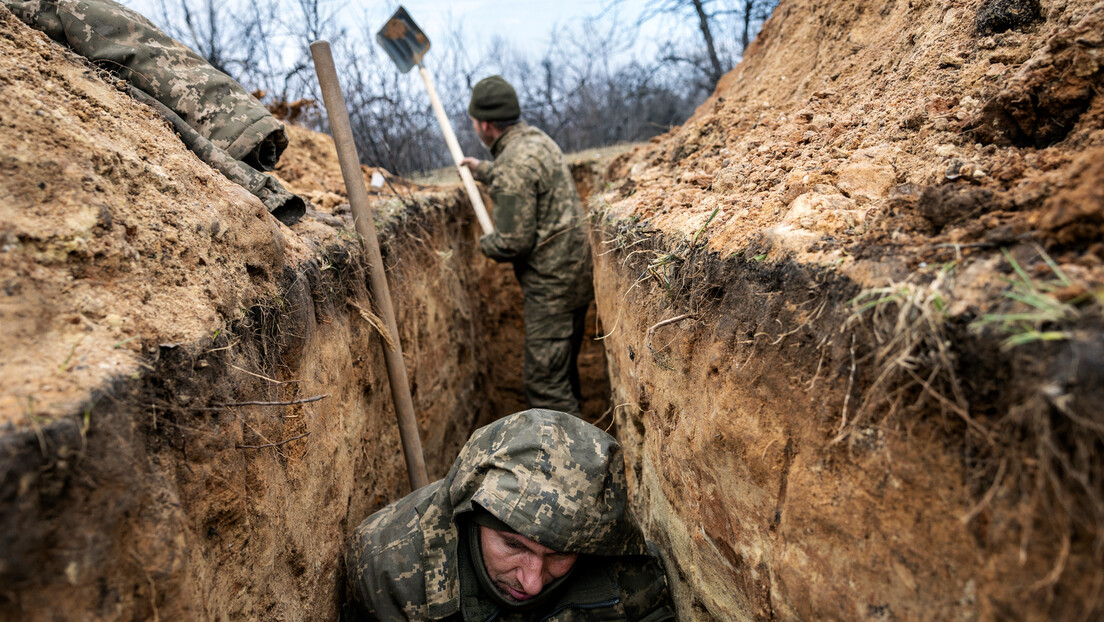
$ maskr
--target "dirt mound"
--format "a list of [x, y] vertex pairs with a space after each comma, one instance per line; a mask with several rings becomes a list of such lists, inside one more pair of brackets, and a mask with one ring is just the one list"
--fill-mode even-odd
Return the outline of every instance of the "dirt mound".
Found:
[[[308, 199], [316, 210], [331, 213], [339, 206], [348, 202], [335, 147], [331, 137], [295, 125], [287, 125], [289, 147], [278, 164], [275, 173], [293, 191]], [[372, 195], [396, 196], [412, 198], [413, 193], [424, 188], [393, 175], [384, 169], [362, 166], [364, 182]], [[377, 173], [384, 182], [379, 188], [372, 186], [373, 177]]]
[[182, 145], [159, 116], [115, 88], [97, 70], [1, 9], [0, 80], [6, 96], [0, 106], [4, 129], [0, 134], [0, 283], [0, 315], [5, 326], [0, 342], [0, 424], [22, 426], [72, 411], [108, 378], [130, 376], [139, 370], [141, 353], [160, 344], [190, 342], [226, 328], [256, 296], [270, 289], [284, 265], [284, 234], [259, 201], [206, 166]]
[[[1045, 22], [1022, 24], [995, 35], [978, 33], [979, 10], [1016, 3], [1006, 0], [986, 4], [894, 3], [875, 9], [862, 3], [845, 3], [816, 9], [800, 2], [782, 3], [753, 46], [744, 63], [724, 78], [713, 95], [686, 124], [615, 164], [610, 177], [624, 180], [619, 188], [605, 197], [615, 215], [640, 217], [666, 232], [692, 237], [716, 209], [707, 231], [710, 248], [725, 255], [747, 248], [764, 235], [780, 250], [837, 257], [888, 252], [919, 262], [946, 260], [954, 244], [966, 254], [1033, 239], [1053, 248], [1079, 245], [1061, 259], [1083, 266], [1094, 283], [1104, 279], [1098, 247], [1100, 202], [1090, 177], [1081, 173], [1089, 161], [1099, 161], [1104, 147], [1103, 101], [1093, 93], [1104, 72], [1099, 52], [1104, 24], [1104, 7], [1091, 1], [1048, 3]], [[1055, 205], [1057, 200], [1084, 205], [1075, 215]], [[1056, 229], [1079, 227], [1078, 243]], [[1045, 216], [1057, 209], [1067, 212], [1071, 221]], [[1054, 188], [1064, 188], [1065, 200], [1050, 196]]]
[[1100, 388], [1104, 382], [1104, 233], [1103, 222], [1104, 99], [1099, 94], [1104, 7], [1099, 1], [823, 2], [783, 0], [746, 56], [687, 123], [612, 162], [608, 188], [591, 201], [605, 217], [595, 235], [597, 287], [618, 414], [642, 515], [671, 562], [682, 615], [690, 619], [1094, 619], [1104, 608], [1099, 540], [1104, 524]]

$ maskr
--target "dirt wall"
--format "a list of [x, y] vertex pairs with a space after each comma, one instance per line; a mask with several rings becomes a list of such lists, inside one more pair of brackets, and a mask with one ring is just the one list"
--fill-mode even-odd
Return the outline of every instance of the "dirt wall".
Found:
[[[408, 491], [383, 363], [380, 338], [358, 309], [371, 309], [362, 270], [348, 240], [325, 250], [318, 259], [286, 268], [273, 294], [247, 309], [245, 317], [200, 342], [155, 344], [142, 354], [142, 372], [98, 388], [78, 412], [42, 419], [35, 428], [7, 432], [3, 440], [5, 600], [1, 610], [8, 619], [51, 619], [57, 611], [79, 612], [105, 619], [333, 618], [340, 595], [341, 556], [348, 533], [362, 517]], [[470, 304], [479, 291], [468, 291], [474, 246], [449, 242], [463, 239], [469, 222], [454, 218], [450, 229], [443, 209], [435, 236], [426, 229], [427, 216], [416, 231], [434, 252], [408, 246], [388, 252], [388, 260], [403, 263], [401, 285], [395, 291], [421, 432], [431, 476], [441, 476], [478, 419], [494, 418], [487, 392], [487, 352], [475, 339], [481, 311]], [[321, 400], [292, 405], [234, 406], [242, 401], [291, 402], [324, 396]]]
[[[876, 379], [868, 361], [878, 342], [869, 329], [855, 323], [847, 302], [861, 291], [860, 285], [825, 268], [786, 261], [723, 260], [705, 251], [685, 252], [668, 288], [647, 275], [648, 253], [679, 252], [648, 234], [636, 237], [613, 222], [594, 232], [595, 244], [633, 249], [598, 254], [596, 280], [619, 435], [625, 447], [635, 506], [648, 534], [664, 550], [681, 620], [1075, 619], [1097, 607], [1098, 556], [1090, 540], [1066, 544], [1043, 516], [1033, 532], [1012, 526], [1026, 509], [1023, 500], [1011, 493], [979, 501], [993, 481], [974, 482], [968, 469], [970, 453], [983, 451], [962, 440], [954, 414], [929, 407], [889, 421], [865, 421], [848, 435], [846, 423]], [[989, 391], [984, 409], [1015, 413], [1047, 377], [1030, 359], [1062, 365], [1063, 352], [1092, 353], [1091, 343], [1062, 348], [1039, 348], [1006, 365], [988, 358], [1001, 356], [999, 344], [958, 334], [956, 344], [977, 368], [960, 372], [972, 400]], [[1081, 381], [1099, 383], [1099, 366]]]
[[[337, 166], [331, 143], [298, 127], [279, 175], [315, 202], [315, 210], [290, 229], [271, 218], [258, 201], [198, 161], [155, 114], [127, 97], [112, 79], [0, 10], [4, 98], [0, 195], [2, 351], [0, 397], [0, 619], [334, 619], [341, 596], [342, 555], [349, 532], [369, 513], [409, 491], [377, 332], [372, 323], [365, 268], [341, 189], [332, 182]], [[475, 425], [518, 409], [499, 385], [520, 377], [520, 297], [508, 266], [498, 266], [478, 253], [475, 225], [458, 189], [424, 190], [400, 182], [373, 198], [430, 476], [441, 476]]]
[[746, 57], [688, 123], [614, 161], [591, 205], [600, 216], [594, 235], [597, 292], [620, 434], [628, 448], [637, 512], [666, 555], [684, 619], [957, 619], [1002, 620], [1095, 619], [1104, 609], [1100, 454], [1104, 278], [1102, 272], [1099, 177], [1090, 170], [1104, 143], [1100, 96], [1088, 83], [1101, 77], [1100, 36], [1104, 5], [1091, 1], [827, 2], [782, 1]]

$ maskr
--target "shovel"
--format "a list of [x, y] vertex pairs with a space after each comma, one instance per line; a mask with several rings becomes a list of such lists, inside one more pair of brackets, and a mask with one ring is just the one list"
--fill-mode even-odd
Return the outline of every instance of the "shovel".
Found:
[[445, 138], [447, 144], [484, 234], [493, 233], [493, 227], [470, 170], [460, 164], [464, 156], [429, 74], [421, 61], [430, 47], [430, 41], [401, 5], [377, 35], [377, 40], [402, 73], [408, 72], [413, 66], [417, 66], [431, 100], [432, 107]]
[[316, 41], [310, 45], [340, 165], [357, 231], [363, 239], [368, 257], [371, 292], [389, 336], [383, 348], [385, 361], [411, 488], [416, 490], [428, 484], [427, 473], [395, 316], [377, 237], [374, 220], [366, 191], [345, 102], [341, 90], [329, 43], [325, 41]]

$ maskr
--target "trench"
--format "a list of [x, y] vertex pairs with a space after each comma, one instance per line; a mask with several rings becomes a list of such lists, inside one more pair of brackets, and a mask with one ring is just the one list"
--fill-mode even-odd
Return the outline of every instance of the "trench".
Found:
[[[902, 427], [867, 425], [842, 444], [833, 443], [841, 413], [871, 380], [855, 363], [876, 346], [871, 333], [849, 327], [848, 303], [861, 288], [840, 272], [787, 260], [760, 263], [757, 248], [727, 258], [620, 219], [594, 212], [590, 221], [596, 292], [581, 360], [585, 418], [618, 435], [625, 449], [633, 513], [662, 554], [681, 620], [799, 619], [832, 610], [849, 619], [950, 618], [974, 611], [978, 599], [1014, 603], [1024, 580], [1017, 536], [986, 528], [1002, 516], [996, 509], [981, 512], [985, 521], [964, 527], [958, 517], [975, 502], [946, 418], [921, 418]], [[195, 343], [154, 343], [143, 354], [142, 372], [100, 387], [71, 415], [0, 436], [0, 480], [3, 492], [0, 619], [49, 620], [60, 609], [102, 619], [334, 619], [345, 597], [342, 552], [358, 521], [409, 491], [383, 363], [384, 343], [371, 320], [365, 270], [356, 242], [318, 225], [311, 230], [317, 252], [282, 269], [276, 292], [255, 302], [232, 328]], [[430, 479], [441, 477], [473, 429], [525, 407], [520, 391], [523, 333], [520, 292], [510, 268], [482, 258], [468, 206], [457, 188], [431, 192], [385, 223], [380, 233]], [[1025, 396], [999, 390], [1037, 373], [1037, 363], [1024, 359], [963, 378], [1007, 410]], [[1037, 533], [1026, 552], [1026, 566], [1044, 573], [1057, 542]], [[582, 195], [604, 182], [599, 166], [588, 162], [573, 169]], [[964, 348], [981, 357], [997, 345], [963, 335]], [[1092, 563], [1091, 545], [1079, 542], [1069, 555], [1077, 564]], [[934, 601], [923, 595], [930, 588], [951, 591], [956, 597]]]
[[[840, 416], [859, 403], [875, 372], [862, 362], [878, 344], [869, 327], [854, 324], [848, 303], [862, 288], [842, 272], [786, 259], [761, 263], [761, 247], [725, 257], [633, 222], [594, 211], [588, 223], [594, 255], [596, 297], [580, 362], [586, 419], [618, 435], [624, 448], [634, 516], [662, 554], [680, 620], [808, 619], [826, 615], [849, 619], [944, 619], [972, 615], [980, 601], [1011, 608], [1032, 578], [1046, 574], [1063, 545], [1073, 569], [1096, 563], [1091, 542], [1062, 543], [1057, 532], [1036, 532], [1030, 540], [1000, 524], [1019, 509], [1013, 504], [977, 505], [994, 478], [971, 480], [960, 424], [930, 409], [911, 420], [852, 422], [854, 433], [839, 443]], [[311, 239], [314, 252], [284, 266], [273, 292], [256, 301], [230, 329], [193, 343], [152, 343], [143, 351], [140, 371], [98, 387], [70, 414], [0, 435], [1, 620], [51, 620], [61, 610], [99, 619], [334, 619], [345, 597], [342, 551], [358, 521], [409, 491], [383, 363], [383, 340], [373, 324], [365, 268], [356, 240], [319, 221], [298, 235]], [[380, 235], [430, 479], [441, 477], [473, 429], [521, 409], [522, 304], [511, 268], [482, 258], [468, 206], [458, 188], [424, 192], [397, 216], [384, 221]], [[960, 379], [995, 412], [1024, 410], [1039, 382], [1040, 359], [1086, 375], [1069, 381], [1098, 387], [1100, 365], [1062, 366], [1063, 356], [1095, 362], [1103, 350], [1090, 341], [1001, 360], [998, 344], [964, 331], [954, 337], [968, 364]], [[591, 161], [573, 169], [582, 196], [605, 182], [603, 169]], [[1077, 581], [1058, 585], [1074, 610], [1094, 595]], [[979, 519], [967, 524], [959, 518], [973, 507]]]
[[[50, 619], [61, 609], [103, 619], [334, 619], [343, 598], [343, 555], [347, 536], [361, 519], [409, 491], [383, 360], [384, 341], [373, 326], [366, 270], [357, 242], [325, 230], [312, 257], [284, 267], [275, 292], [255, 302], [231, 328], [196, 343], [162, 343], [142, 352], [142, 372], [98, 388], [72, 413], [27, 430], [8, 430], [0, 438], [0, 479], [3, 489], [0, 619]], [[494, 264], [480, 254], [469, 208], [459, 192], [444, 192], [414, 203], [379, 232], [430, 479], [442, 477], [472, 430], [525, 407], [521, 387], [523, 330], [521, 294], [510, 266]], [[579, 358], [584, 418], [610, 426], [609, 387], [602, 345], [592, 337], [600, 330], [593, 307], [588, 318], [588, 336]]]
[[[980, 3], [887, 2], [880, 12], [859, 3], [787, 3], [737, 70], [684, 126], [612, 163], [587, 162], [573, 168], [579, 193], [605, 199], [588, 203], [596, 298], [581, 359], [585, 418], [616, 434], [624, 447], [633, 514], [661, 554], [680, 620], [1094, 620], [1104, 611], [1104, 501], [1100, 492], [1104, 350], [1099, 302], [1101, 101], [1088, 95], [1100, 74], [1099, 2], [1049, 2], [1047, 24], [978, 41], [972, 17]], [[0, 135], [0, 322], [0, 620], [333, 620], [344, 598], [342, 551], [356, 523], [409, 491], [363, 261], [345, 214], [329, 138], [296, 128], [280, 174], [302, 184], [320, 210], [288, 230], [185, 150], [161, 120], [106, 83], [90, 67], [1, 11], [5, 126]], [[377, 219], [429, 474], [439, 478], [474, 428], [522, 408], [522, 300], [510, 269], [481, 257], [474, 221], [459, 189], [415, 187], [397, 179]], [[1052, 278], [1035, 241], [1098, 290], [1057, 325], [1064, 337], [1006, 347], [998, 330], [975, 327], [979, 315], [1006, 309], [1014, 257], [1041, 284]], [[892, 324], [908, 306], [892, 300], [906, 288], [932, 287], [942, 311], [930, 332]], [[857, 313], [853, 300], [888, 281], [895, 288], [875, 313]], [[1042, 116], [1033, 139], [1017, 119], [1037, 108], [1062, 117], [1060, 133]], [[953, 286], [937, 289], [943, 263], [956, 269]], [[904, 333], [910, 347], [884, 353]]]

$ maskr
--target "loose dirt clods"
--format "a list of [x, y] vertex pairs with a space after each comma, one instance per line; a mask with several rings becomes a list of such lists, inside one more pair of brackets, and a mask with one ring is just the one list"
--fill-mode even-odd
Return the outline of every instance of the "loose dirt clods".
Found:
[[[682, 620], [1097, 619], [1104, 610], [1104, 421], [1104, 100], [1099, 95], [1104, 4], [1090, 0], [823, 2], [783, 1], [745, 58], [685, 125], [613, 159], [578, 164], [574, 173], [591, 206], [597, 304], [583, 370], [591, 379], [584, 413], [621, 437], [636, 516], [663, 553]], [[315, 207], [291, 229], [273, 221], [257, 201], [194, 159], [155, 115], [126, 97], [112, 81], [0, 11], [0, 260], [0, 619], [50, 619], [56, 610], [99, 619], [327, 619], [340, 604], [344, 538], [361, 518], [407, 491], [363, 267], [329, 139], [295, 126], [277, 175]], [[474, 426], [521, 408], [521, 303], [510, 269], [484, 260], [459, 187], [423, 187], [389, 175], [374, 200], [429, 471], [439, 477]]]

